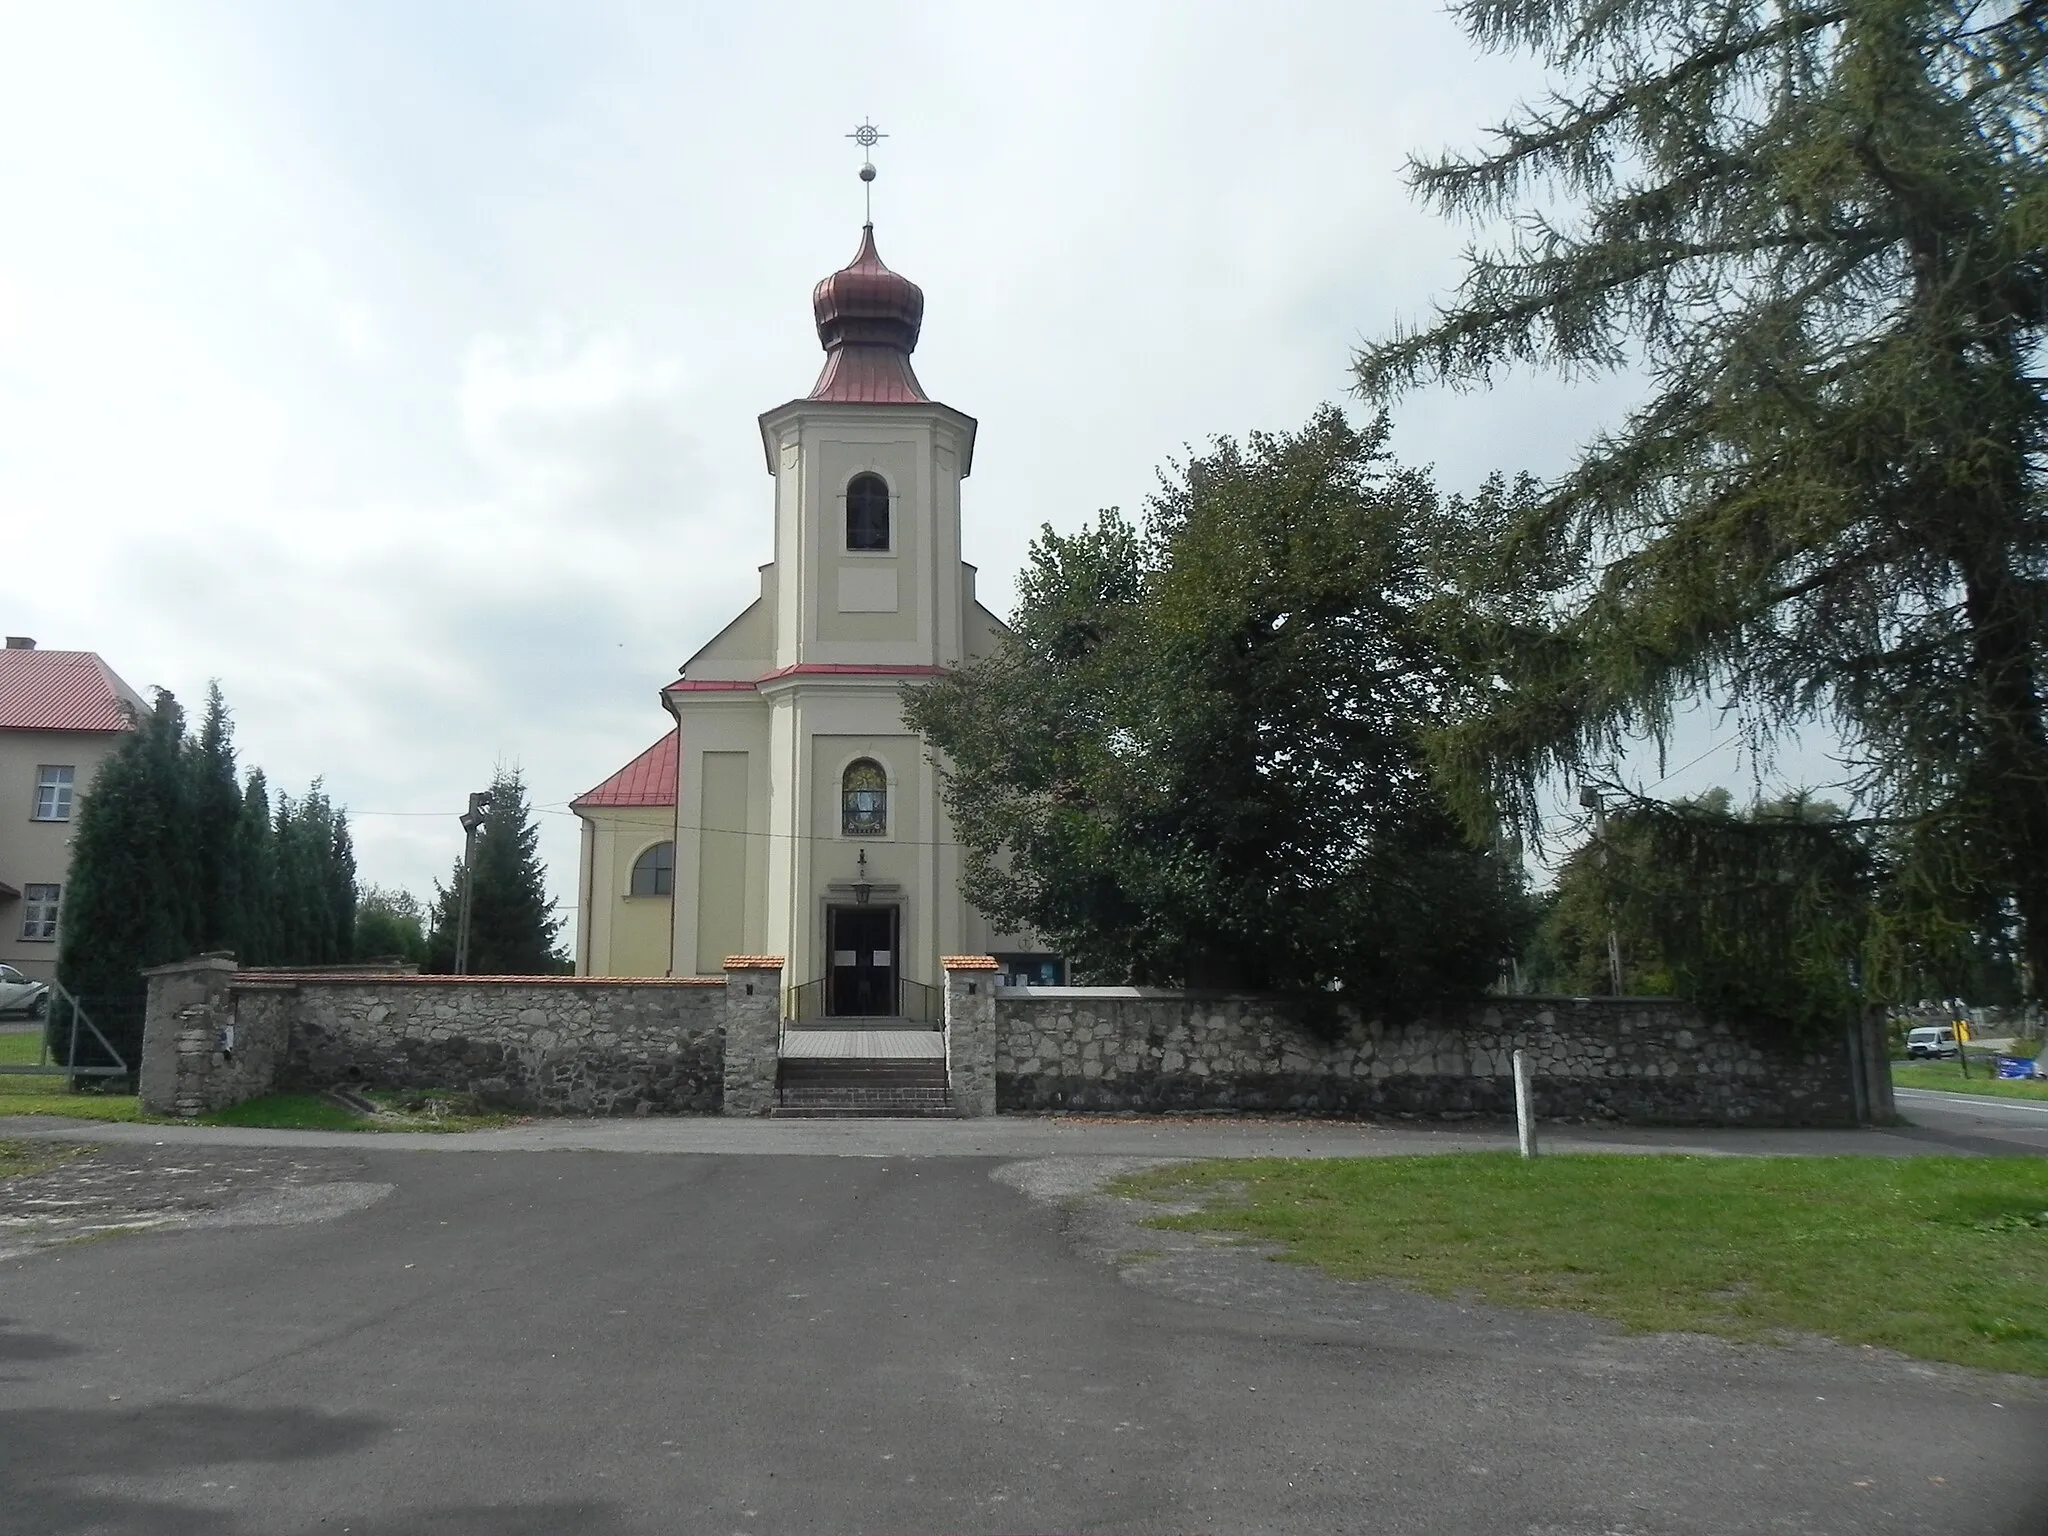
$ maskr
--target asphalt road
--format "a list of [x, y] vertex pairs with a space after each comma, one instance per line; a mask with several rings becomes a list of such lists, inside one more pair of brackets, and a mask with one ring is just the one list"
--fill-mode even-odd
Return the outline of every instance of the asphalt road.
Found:
[[178, 1536], [350, 1532], [361, 1536], [667, 1532], [1338, 1532], [1622, 1536], [1896, 1532], [2034, 1536], [2048, 1531], [2048, 1391], [1828, 1345], [1756, 1350], [1697, 1340], [1625, 1338], [1583, 1318], [1484, 1310], [1336, 1282], [1212, 1243], [1135, 1230], [1118, 1207], [1080, 1196], [1102, 1170], [1089, 1160], [508, 1152], [437, 1156], [365, 1145], [260, 1153], [176, 1140], [167, 1147], [118, 1144], [38, 1180], [45, 1205], [162, 1185], [165, 1212], [206, 1222], [48, 1249], [0, 1264], [0, 1532]]
[[2048, 1155], [2048, 1102], [1901, 1088], [1893, 1090], [1900, 1114], [1915, 1126], [1955, 1140], [1959, 1148], [1986, 1151], [2011, 1150]]

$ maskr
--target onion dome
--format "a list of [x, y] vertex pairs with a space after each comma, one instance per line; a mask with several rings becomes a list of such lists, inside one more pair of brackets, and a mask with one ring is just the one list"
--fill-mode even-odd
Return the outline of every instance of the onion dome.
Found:
[[819, 340], [829, 355], [809, 399], [865, 403], [920, 403], [928, 400], [911, 367], [910, 357], [919, 336], [924, 304], [922, 289], [885, 266], [877, 253], [872, 223], [864, 226], [860, 247], [851, 263], [818, 283], [812, 298]]

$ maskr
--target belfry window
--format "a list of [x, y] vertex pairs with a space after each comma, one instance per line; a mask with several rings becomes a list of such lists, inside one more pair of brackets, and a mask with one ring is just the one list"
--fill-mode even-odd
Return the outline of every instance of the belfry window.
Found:
[[662, 842], [647, 849], [637, 859], [632, 870], [629, 891], [630, 896], [672, 896], [673, 889], [675, 849], [673, 842]]
[[888, 794], [886, 772], [873, 759], [859, 759], [847, 767], [842, 780], [842, 834], [848, 836], [887, 836]]
[[853, 478], [846, 490], [846, 548], [851, 551], [888, 551], [891, 546], [890, 494], [886, 483], [875, 473], [863, 473]]

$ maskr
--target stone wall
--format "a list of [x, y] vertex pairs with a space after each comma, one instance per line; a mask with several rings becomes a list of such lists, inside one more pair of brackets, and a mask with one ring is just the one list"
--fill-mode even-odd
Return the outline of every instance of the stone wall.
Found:
[[293, 981], [267, 978], [239, 981], [229, 990], [241, 1013], [289, 1012], [291, 1043], [276, 1080], [279, 1091], [314, 1090], [340, 1084], [383, 1089], [461, 1089], [490, 1105], [518, 1111], [599, 1115], [718, 1112], [722, 1098], [724, 982], [689, 979], [467, 978], [414, 976], [402, 978]]
[[1128, 988], [1006, 988], [998, 990], [995, 1014], [996, 1098], [1000, 1110], [1260, 1110], [1432, 1117], [1513, 1114], [1512, 1051], [1533, 1052], [1537, 1111], [1542, 1116], [1690, 1125], [1853, 1125], [1892, 1118], [1890, 1095], [1881, 1042], [1849, 1036], [1812, 1051], [1784, 1054], [1759, 1048], [1727, 1022], [1706, 1019], [1688, 1005], [1672, 999], [1497, 998], [1457, 1018], [1393, 1024], [1347, 1018], [1337, 1039], [1321, 1042], [1288, 1017], [1280, 1000], [1252, 996], [1167, 993]]
[[326, 973], [237, 970], [232, 961], [202, 958], [153, 972], [140, 1085], [143, 1107], [151, 1113], [193, 1116], [272, 1091], [314, 1091], [345, 1085], [374, 1089], [442, 1089], [473, 1093], [489, 1104], [525, 1112], [586, 1114], [715, 1113], [722, 1109], [727, 983], [720, 978], [429, 977], [377, 969]]
[[145, 1030], [137, 1083], [143, 1106], [153, 1113], [191, 1118], [269, 1092], [285, 1055], [289, 1033], [276, 1016], [240, 1018], [227, 992], [237, 968], [231, 959], [209, 956], [147, 970], [147, 1019], [157, 1022]]

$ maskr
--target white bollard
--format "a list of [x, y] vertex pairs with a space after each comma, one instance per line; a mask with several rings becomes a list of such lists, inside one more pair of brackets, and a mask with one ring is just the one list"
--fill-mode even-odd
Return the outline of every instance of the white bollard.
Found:
[[1538, 1154], [1536, 1124], [1533, 1105], [1532, 1074], [1527, 1050], [1517, 1049], [1513, 1053], [1513, 1075], [1520, 1154], [1525, 1159], [1534, 1159]]

